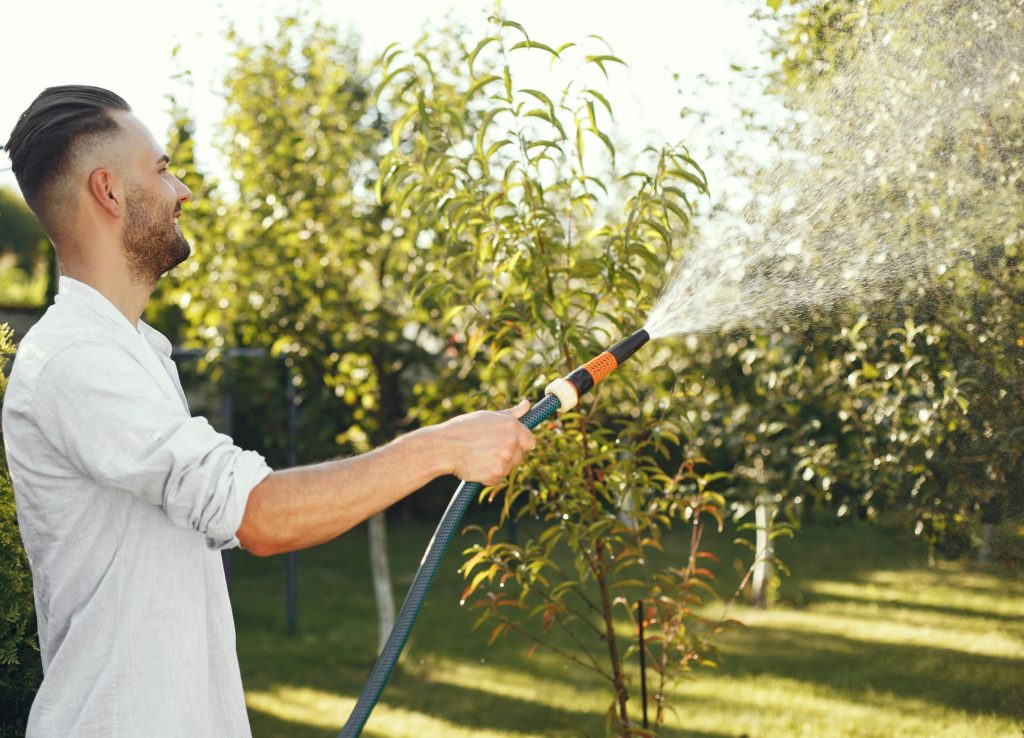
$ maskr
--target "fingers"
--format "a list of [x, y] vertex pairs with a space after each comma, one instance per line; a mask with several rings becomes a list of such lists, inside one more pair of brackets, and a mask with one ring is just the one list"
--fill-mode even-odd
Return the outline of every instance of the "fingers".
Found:
[[530, 408], [529, 400], [523, 399], [515, 406], [501, 412], [508, 414], [517, 419], [523, 417]]
[[[536, 441], [531, 430], [518, 422], [517, 427], [518, 440], [519, 448], [517, 449], [518, 455], [518, 459], [513, 466], [518, 466], [522, 461], [523, 452], [527, 452], [533, 449], [536, 445]], [[522, 418], [530, 408], [530, 404], [528, 400], [524, 399], [514, 407], [506, 411], [518, 420]]]
[[536, 443], [531, 432], [524, 427], [520, 425], [518, 434], [515, 439], [511, 439], [509, 451], [508, 455], [504, 459], [504, 470], [501, 476], [506, 476], [514, 469], [523, 463], [525, 454], [534, 447]]
[[536, 440], [534, 434], [524, 426], [520, 425], [519, 428], [519, 441], [520, 449], [524, 452], [532, 451], [536, 445]]
[[519, 446], [512, 446], [512, 448], [498, 460], [500, 467], [490, 479], [484, 483], [487, 486], [498, 484], [523, 462], [524, 458], [524, 452]]
[[[525, 452], [533, 449], [536, 445], [536, 441], [531, 431], [520, 423], [518, 429], [519, 445], [521, 450]], [[516, 406], [500, 412], [510, 415], [518, 420], [524, 416], [531, 406], [528, 400], [522, 399]]]

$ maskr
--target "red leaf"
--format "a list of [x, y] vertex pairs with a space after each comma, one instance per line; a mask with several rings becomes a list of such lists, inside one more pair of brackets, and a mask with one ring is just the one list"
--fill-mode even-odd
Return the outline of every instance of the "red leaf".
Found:
[[556, 613], [556, 609], [553, 604], [545, 609], [544, 614], [544, 627], [545, 631], [548, 630], [554, 619]]

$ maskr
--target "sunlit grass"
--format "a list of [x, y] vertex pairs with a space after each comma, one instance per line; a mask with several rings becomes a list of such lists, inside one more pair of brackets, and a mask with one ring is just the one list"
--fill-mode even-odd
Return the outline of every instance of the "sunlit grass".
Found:
[[[766, 613], [739, 605], [730, 613], [747, 624], [723, 640], [724, 663], [720, 669], [703, 669], [670, 690], [675, 709], [661, 734], [694, 738], [802, 736], [826, 738], [952, 737], [1021, 738], [1024, 728], [1024, 584], [1013, 574], [949, 563], [928, 570], [922, 550], [898, 532], [870, 527], [818, 525], [783, 543], [781, 553], [794, 574], [783, 582], [780, 605]], [[454, 554], [441, 571], [401, 663], [367, 726], [365, 736], [601, 736], [610, 693], [605, 682], [540, 649], [527, 659], [525, 642], [506, 637], [487, 649], [487, 631], [470, 631], [473, 615], [457, 605], [461, 583]], [[284, 561], [235, 557], [233, 591], [239, 648], [254, 736], [329, 737], [339, 732], [372, 665], [376, 635], [364, 535], [358, 533], [300, 557], [300, 634], [284, 635]], [[422, 524], [391, 524], [392, 561], [403, 593], [431, 531]], [[638, 679], [636, 663], [629, 663], [629, 679]], [[639, 719], [640, 704], [629, 704], [635, 719]]]

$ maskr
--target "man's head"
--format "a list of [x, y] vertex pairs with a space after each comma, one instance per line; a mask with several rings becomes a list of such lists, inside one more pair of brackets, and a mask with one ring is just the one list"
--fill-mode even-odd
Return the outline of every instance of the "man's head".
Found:
[[167, 168], [168, 158], [122, 97], [101, 88], [85, 86], [64, 86], [45, 89], [19, 118], [5, 147], [24, 197], [60, 251], [62, 244], [74, 244], [80, 252], [76, 257], [108, 264], [112, 254], [87, 252], [91, 245], [116, 241], [133, 280], [154, 284], [159, 276], [188, 257], [190, 250], [175, 221], [181, 205], [192, 194]]

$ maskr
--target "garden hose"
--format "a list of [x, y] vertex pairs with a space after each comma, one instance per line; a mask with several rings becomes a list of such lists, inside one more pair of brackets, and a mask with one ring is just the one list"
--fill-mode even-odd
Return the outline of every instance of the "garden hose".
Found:
[[[391, 631], [363, 688], [351, 715], [340, 733], [338, 738], [355, 738], [360, 735], [388, 680], [406, 643], [443, 556], [470, 504], [484, 488], [480, 483], [463, 481], [456, 490], [425, 552], [406, 598], [401, 607]], [[564, 377], [553, 381], [546, 389], [544, 398], [536, 403], [519, 421], [531, 430], [560, 409], [563, 413], [575, 406], [581, 396], [591, 389], [627, 359], [649, 340], [648, 332], [641, 329]]]

